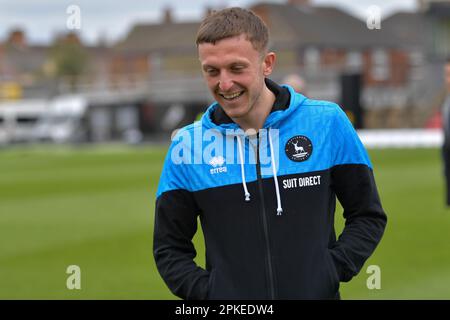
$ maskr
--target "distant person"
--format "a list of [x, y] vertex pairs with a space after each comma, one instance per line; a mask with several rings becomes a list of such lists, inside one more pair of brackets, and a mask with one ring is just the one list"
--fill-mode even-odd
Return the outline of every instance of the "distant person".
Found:
[[444, 133], [444, 137], [443, 150], [442, 149], [444, 164], [444, 169], [446, 181], [446, 205], [450, 207], [450, 57], [448, 57], [444, 66], [444, 75], [446, 90], [446, 96], [442, 108], [442, 117]]
[[290, 86], [297, 92], [307, 95], [307, 89], [306, 82], [304, 78], [296, 74], [290, 74], [286, 76], [281, 80], [281, 84], [285, 84]]
[[[248, 9], [230, 8], [212, 13], [201, 23], [196, 41], [204, 79], [215, 100], [199, 121], [180, 129], [172, 142], [165, 161], [156, 196], [153, 252], [158, 271], [171, 291], [182, 299], [340, 299], [339, 282], [347, 282], [357, 275], [382, 238], [387, 219], [380, 202], [371, 164], [368, 155], [346, 115], [339, 106], [331, 102], [311, 100], [288, 86], [279, 85], [268, 78], [274, 67], [276, 54], [268, 50], [268, 30], [262, 20]], [[195, 263], [197, 252], [192, 240], [198, 229], [198, 218], [201, 222], [206, 252], [206, 264], [204, 268]], [[336, 236], [334, 218], [337, 198], [344, 209], [345, 226], [340, 236]]]

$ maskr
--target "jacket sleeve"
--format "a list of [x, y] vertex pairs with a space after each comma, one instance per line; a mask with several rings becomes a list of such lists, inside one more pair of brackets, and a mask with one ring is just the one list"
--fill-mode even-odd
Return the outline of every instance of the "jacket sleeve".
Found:
[[173, 294], [183, 299], [193, 299], [198, 300], [207, 298], [208, 290], [209, 273], [195, 264], [194, 260], [196, 253], [192, 240], [197, 230], [197, 220], [199, 209], [191, 192], [186, 187], [187, 182], [183, 174], [183, 168], [170, 162], [170, 148], [160, 180], [155, 208], [155, 214], [153, 248], [154, 257], [158, 271]]
[[373, 252], [380, 241], [384, 232], [387, 221], [387, 217], [382, 207], [378, 193], [371, 164], [366, 151], [345, 113], [339, 108], [335, 120], [334, 132], [336, 145], [334, 159], [334, 165], [331, 171], [332, 187], [339, 201], [344, 209], [345, 226], [342, 233], [330, 249], [331, 254], [334, 260], [341, 281], [346, 282], [352, 279], [361, 269], [365, 262]]

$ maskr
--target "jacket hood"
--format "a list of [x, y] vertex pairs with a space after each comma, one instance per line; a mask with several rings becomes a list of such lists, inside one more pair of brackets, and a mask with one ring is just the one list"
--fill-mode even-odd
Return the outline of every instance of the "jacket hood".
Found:
[[[290, 100], [288, 108], [281, 110], [272, 110], [268, 117], [266, 119], [263, 128], [279, 128], [279, 123], [284, 119], [288, 118], [296, 109], [300, 107], [304, 100], [306, 100], [306, 97], [299, 93], [295, 92], [291, 86], [287, 85], [283, 85], [281, 86], [288, 89], [290, 94]], [[217, 102], [213, 102], [206, 110], [201, 119], [202, 126], [208, 129], [215, 129], [219, 131], [224, 133], [228, 129], [238, 130], [240, 128], [235, 122], [217, 124], [213, 122], [212, 117], [213, 113], [215, 112], [216, 108], [221, 108]]]

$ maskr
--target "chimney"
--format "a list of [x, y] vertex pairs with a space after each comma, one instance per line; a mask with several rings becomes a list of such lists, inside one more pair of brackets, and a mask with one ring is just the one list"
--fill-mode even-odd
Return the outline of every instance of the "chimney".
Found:
[[292, 5], [296, 5], [309, 6], [311, 5], [310, 0], [288, 0], [288, 4]]
[[26, 43], [25, 39], [25, 35], [22, 29], [15, 29], [10, 32], [9, 37], [7, 42], [15, 46], [21, 47], [25, 47]]
[[419, 10], [419, 11], [424, 12], [426, 12], [428, 9], [430, 5], [430, 1], [428, 0], [417, 0], [417, 6]]
[[173, 22], [172, 11], [173, 10], [169, 7], [166, 7], [164, 10], [164, 18], [163, 22], [167, 24], [169, 24]]

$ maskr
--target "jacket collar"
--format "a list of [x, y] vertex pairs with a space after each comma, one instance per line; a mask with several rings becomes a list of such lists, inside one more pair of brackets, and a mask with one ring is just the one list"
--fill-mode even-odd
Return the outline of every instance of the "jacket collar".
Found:
[[[288, 108], [290, 103], [290, 92], [286, 87], [282, 87], [273, 81], [265, 77], [265, 83], [269, 89], [273, 92], [275, 96], [275, 100], [270, 113], [280, 110], [284, 110]], [[217, 125], [229, 123], [233, 123], [233, 120], [225, 113], [220, 105], [218, 106], [211, 115], [211, 119], [213, 123]]]

